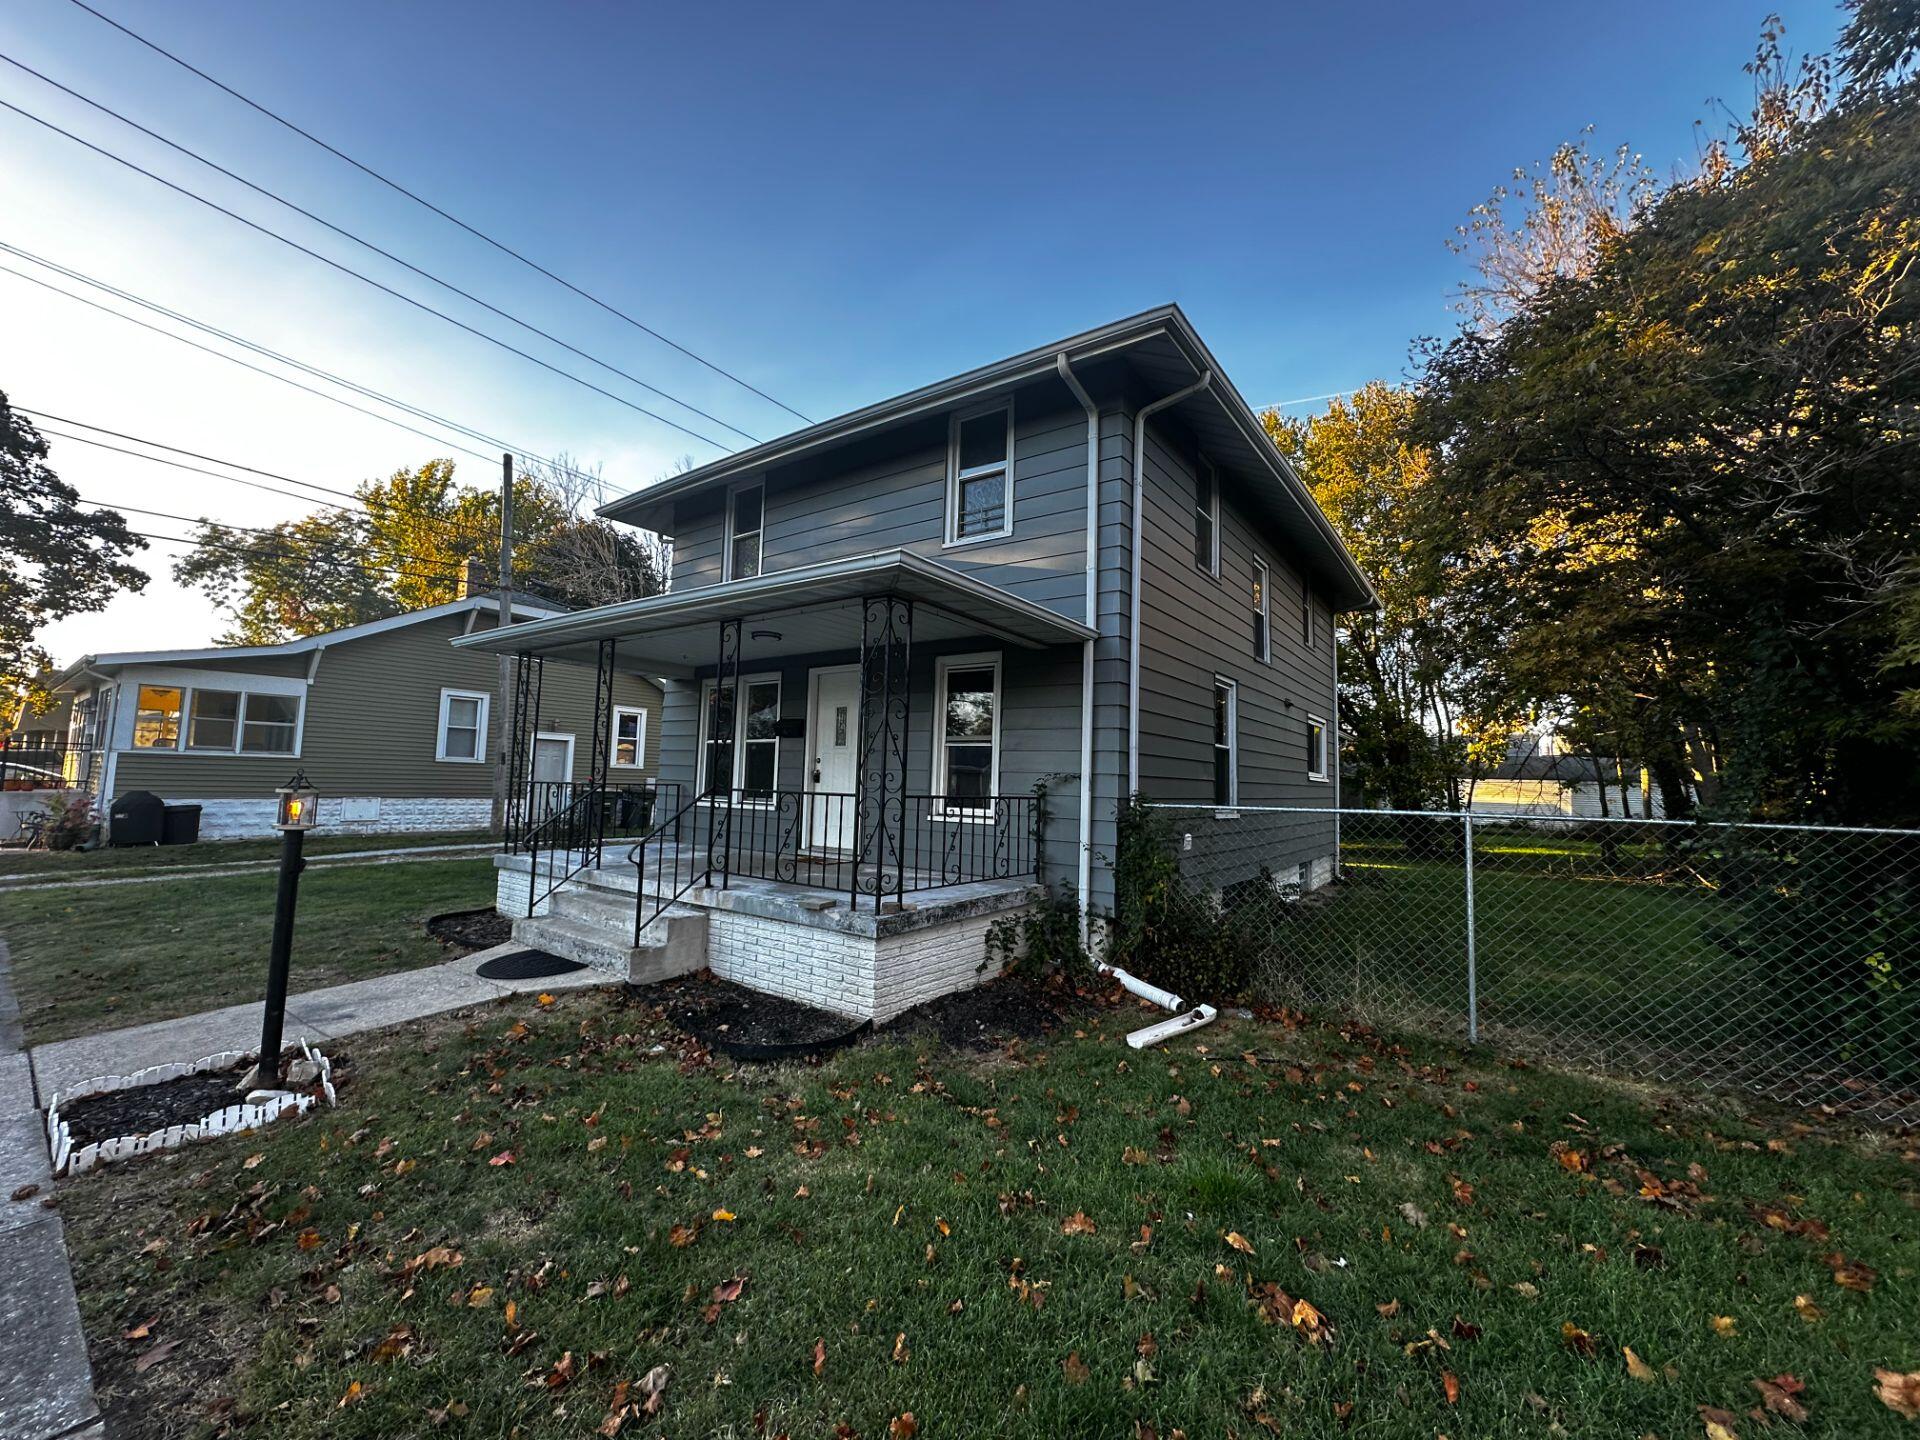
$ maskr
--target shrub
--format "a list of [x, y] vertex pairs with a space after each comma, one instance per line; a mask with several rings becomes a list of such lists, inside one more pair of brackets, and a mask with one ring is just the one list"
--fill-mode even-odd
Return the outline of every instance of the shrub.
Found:
[[90, 795], [83, 791], [51, 793], [47, 801], [48, 816], [45, 838], [48, 849], [67, 850], [75, 848], [92, 838], [98, 824], [98, 817]]
[[1219, 893], [1191, 884], [1180, 872], [1170, 824], [1135, 795], [1118, 815], [1115, 872], [1116, 908], [1109, 934], [1109, 954], [1114, 964], [1188, 999], [1222, 999], [1245, 990], [1256, 958], [1271, 940], [1260, 929], [1267, 902], [1259, 891], [1279, 902], [1270, 874]]

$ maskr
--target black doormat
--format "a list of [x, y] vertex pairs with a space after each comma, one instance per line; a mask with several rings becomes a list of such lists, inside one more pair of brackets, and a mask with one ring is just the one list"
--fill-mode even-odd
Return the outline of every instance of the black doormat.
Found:
[[497, 980], [527, 980], [554, 977], [573, 973], [588, 968], [584, 964], [536, 950], [525, 950], [492, 958], [479, 965], [475, 973], [482, 978]]

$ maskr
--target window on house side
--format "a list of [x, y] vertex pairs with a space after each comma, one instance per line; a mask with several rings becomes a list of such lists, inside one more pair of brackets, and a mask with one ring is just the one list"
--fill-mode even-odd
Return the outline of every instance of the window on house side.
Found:
[[179, 687], [141, 685], [138, 689], [132, 745], [137, 748], [173, 749], [178, 747], [183, 693]]
[[614, 710], [612, 750], [608, 763], [617, 767], [637, 767], [644, 764], [646, 733], [646, 713], [643, 708], [616, 706]]
[[1317, 781], [1328, 780], [1328, 737], [1325, 722], [1309, 714], [1307, 718], [1307, 762], [1308, 778]]
[[241, 692], [195, 689], [191, 696], [186, 744], [188, 749], [232, 751], [237, 747]]
[[245, 697], [239, 749], [244, 753], [290, 754], [294, 751], [299, 712], [299, 701], [293, 696], [247, 693]]
[[1217, 678], [1214, 683], [1213, 708], [1213, 726], [1214, 804], [1220, 807], [1232, 807], [1237, 801], [1237, 696], [1235, 682]]
[[1268, 568], [1264, 562], [1256, 558], [1252, 563], [1251, 609], [1252, 613], [1253, 654], [1261, 661], [1270, 660], [1269, 619], [1269, 587]]
[[969, 656], [944, 658], [937, 667], [939, 719], [937, 766], [943, 812], [981, 810], [989, 805], [997, 784], [999, 671], [997, 656]]
[[1010, 503], [1009, 464], [1012, 445], [1012, 410], [1008, 407], [1002, 407], [957, 418], [953, 422], [948, 519], [949, 542], [1001, 535], [1010, 532]]
[[1216, 578], [1219, 573], [1219, 496], [1217, 472], [1211, 462], [1202, 457], [1197, 466], [1195, 492], [1195, 513], [1196, 519], [1194, 557], [1196, 566]]
[[1315, 618], [1313, 598], [1310, 586], [1303, 579], [1302, 586], [1301, 617], [1301, 637], [1303, 645], [1310, 650], [1315, 646]]
[[764, 502], [764, 486], [756, 484], [731, 491], [729, 499], [729, 524], [728, 579], [737, 580], [755, 577], [761, 573]]
[[485, 735], [489, 698], [485, 693], [442, 690], [436, 760], [483, 764], [485, 758]]
[[[705, 694], [702, 773], [705, 793], [718, 793], [730, 788], [742, 791], [742, 800], [761, 801], [769, 799], [776, 786], [781, 688], [778, 679], [741, 680], [735, 706], [732, 747], [725, 745], [718, 726], [719, 692], [717, 685], [709, 681]], [[723, 774], [726, 749], [732, 748], [732, 775]]]

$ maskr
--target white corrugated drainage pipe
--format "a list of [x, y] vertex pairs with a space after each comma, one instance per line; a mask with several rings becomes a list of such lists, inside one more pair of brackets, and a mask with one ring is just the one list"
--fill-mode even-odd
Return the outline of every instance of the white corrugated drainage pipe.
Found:
[[1172, 1018], [1130, 1033], [1126, 1041], [1132, 1049], [1143, 1049], [1183, 1033], [1204, 1027], [1218, 1017], [1215, 1008], [1206, 1004], [1190, 1005], [1178, 995], [1151, 984], [1116, 966], [1103, 962], [1096, 962], [1097, 972], [1112, 977], [1132, 993], [1164, 1009], [1176, 1012]]

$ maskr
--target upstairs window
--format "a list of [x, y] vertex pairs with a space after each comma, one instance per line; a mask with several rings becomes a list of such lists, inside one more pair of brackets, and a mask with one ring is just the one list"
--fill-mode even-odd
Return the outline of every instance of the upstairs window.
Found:
[[1256, 658], [1264, 662], [1270, 660], [1269, 615], [1269, 583], [1268, 568], [1264, 561], [1256, 558], [1252, 561], [1251, 601], [1253, 652]]
[[947, 542], [954, 543], [1011, 534], [1010, 458], [1013, 446], [1013, 411], [1008, 405], [954, 417], [951, 433], [947, 514]]
[[1219, 493], [1217, 473], [1210, 461], [1202, 457], [1197, 467], [1195, 489], [1195, 524], [1194, 561], [1198, 568], [1215, 577], [1220, 574], [1219, 521]]
[[137, 748], [176, 749], [179, 743], [183, 693], [179, 687], [141, 685], [138, 689], [132, 745]]
[[945, 657], [936, 665], [936, 691], [939, 709], [935, 764], [943, 813], [981, 811], [989, 805], [997, 787], [999, 659], [996, 655]]
[[763, 484], [756, 483], [735, 489], [729, 495], [727, 567], [727, 580], [753, 578], [761, 573], [764, 491]]
[[1316, 636], [1314, 603], [1311, 588], [1303, 579], [1302, 586], [1301, 615], [1301, 643], [1309, 650], [1314, 649]]
[[1232, 680], [1215, 678], [1213, 694], [1213, 796], [1215, 805], [1224, 808], [1237, 804], [1237, 688]]

